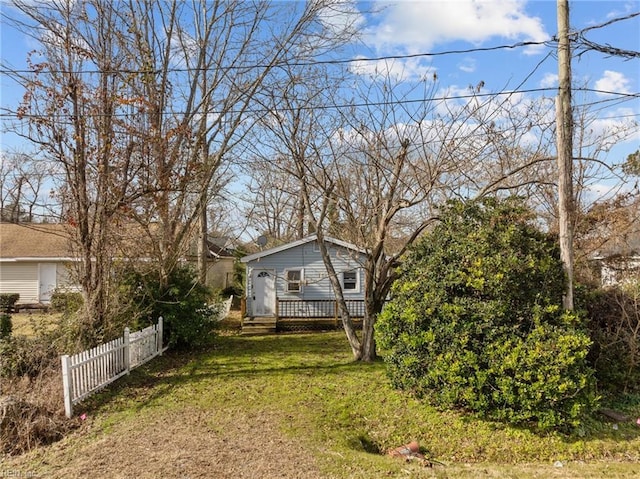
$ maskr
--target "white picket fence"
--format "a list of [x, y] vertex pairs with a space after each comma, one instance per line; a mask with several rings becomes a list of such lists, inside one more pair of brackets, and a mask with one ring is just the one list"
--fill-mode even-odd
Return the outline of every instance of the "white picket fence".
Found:
[[231, 308], [233, 300], [233, 295], [231, 295], [228, 299], [224, 300], [220, 305], [220, 310], [217, 317], [217, 321], [221, 321], [223, 320], [229, 315]]
[[71, 356], [65, 355], [61, 356], [65, 411], [67, 417], [71, 417], [73, 413], [73, 405], [80, 402], [92, 394], [158, 355], [165, 351], [162, 347], [163, 339], [163, 321], [161, 316], [157, 325], [152, 325], [140, 331], [130, 333], [129, 328], [125, 328], [123, 337], [118, 338], [109, 342]]

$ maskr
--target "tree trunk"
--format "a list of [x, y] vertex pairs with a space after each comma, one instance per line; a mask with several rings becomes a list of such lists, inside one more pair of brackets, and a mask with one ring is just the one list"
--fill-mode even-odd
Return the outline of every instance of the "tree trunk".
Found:
[[207, 235], [207, 215], [206, 200], [204, 196], [201, 199], [199, 207], [200, 209], [198, 242], [197, 248], [198, 262], [198, 279], [201, 284], [206, 284], [207, 278], [207, 260], [208, 256]]

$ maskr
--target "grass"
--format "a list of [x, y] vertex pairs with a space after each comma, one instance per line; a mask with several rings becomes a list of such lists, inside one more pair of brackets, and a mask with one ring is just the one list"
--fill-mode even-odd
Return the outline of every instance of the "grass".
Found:
[[40, 331], [47, 330], [53, 330], [58, 324], [62, 313], [52, 313], [39, 310], [24, 310], [20, 312], [11, 314], [12, 325], [13, 327], [12, 334], [16, 336], [23, 336], [32, 337]]
[[[515, 428], [447, 411], [438, 411], [389, 386], [382, 363], [353, 364], [343, 333], [314, 334], [255, 337], [221, 336], [212, 350], [187, 354], [171, 353], [161, 357], [77, 408], [92, 418], [80, 430], [55, 447], [43, 448], [0, 465], [0, 470], [12, 467], [54, 477], [52, 465], [72, 463], [78, 455], [86, 454], [87, 444], [99, 446], [105, 440], [132, 442], [132, 432], [158, 421], [165, 423], [179, 417], [199, 418], [190, 433], [195, 436], [203, 426], [209, 436], [221, 433], [233, 421], [259, 421], [266, 417], [283, 436], [303, 446], [313, 457], [324, 477], [339, 478], [406, 477], [522, 477], [640, 477], [640, 428], [633, 424], [616, 425], [595, 417], [579, 434], [569, 437], [558, 434], [538, 435], [526, 429]], [[384, 451], [417, 439], [423, 453], [435, 464], [430, 468], [385, 456]], [[640, 397], [630, 397], [620, 405], [627, 414], [640, 417]], [[256, 430], [250, 440], [259, 443], [264, 440]]]

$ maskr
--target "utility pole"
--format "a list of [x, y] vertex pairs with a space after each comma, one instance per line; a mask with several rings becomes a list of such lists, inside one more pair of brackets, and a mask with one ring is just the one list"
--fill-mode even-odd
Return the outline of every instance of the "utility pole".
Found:
[[556, 100], [556, 125], [557, 143], [558, 185], [559, 237], [562, 261], [567, 278], [567, 283], [563, 301], [565, 309], [573, 311], [573, 273], [574, 265], [573, 242], [573, 233], [575, 209], [574, 204], [572, 178], [573, 144], [573, 120], [571, 104], [571, 48], [569, 34], [569, 9], [568, 0], [557, 0], [558, 46], [558, 57], [559, 79], [558, 96]]

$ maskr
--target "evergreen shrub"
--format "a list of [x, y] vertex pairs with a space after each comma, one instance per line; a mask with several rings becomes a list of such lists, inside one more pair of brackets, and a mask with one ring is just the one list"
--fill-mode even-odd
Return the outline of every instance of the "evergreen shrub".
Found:
[[513, 424], [531, 425], [541, 430], [578, 427], [585, 416], [597, 406], [593, 373], [586, 360], [591, 342], [583, 318], [560, 308], [565, 281], [557, 242], [532, 226], [530, 213], [516, 197], [503, 200], [489, 198], [471, 203], [451, 202], [443, 209], [440, 223], [419, 241], [404, 260], [400, 278], [394, 285], [392, 299], [386, 306], [377, 322], [376, 339], [394, 386], [409, 390], [440, 407], [461, 409]]
[[120, 313], [128, 318], [128, 324], [133, 328], [138, 329], [156, 322], [161, 315], [163, 319], [165, 344], [170, 347], [183, 348], [195, 348], [207, 345], [215, 335], [219, 305], [211, 304], [213, 295], [211, 289], [199, 283], [195, 272], [190, 266], [177, 266], [170, 274], [166, 281], [162, 281], [159, 272], [154, 270], [144, 271], [129, 270], [125, 273], [119, 287], [119, 296], [125, 304]]
[[10, 313], [14, 311], [15, 305], [19, 299], [20, 295], [17, 293], [0, 293], [0, 312]]

